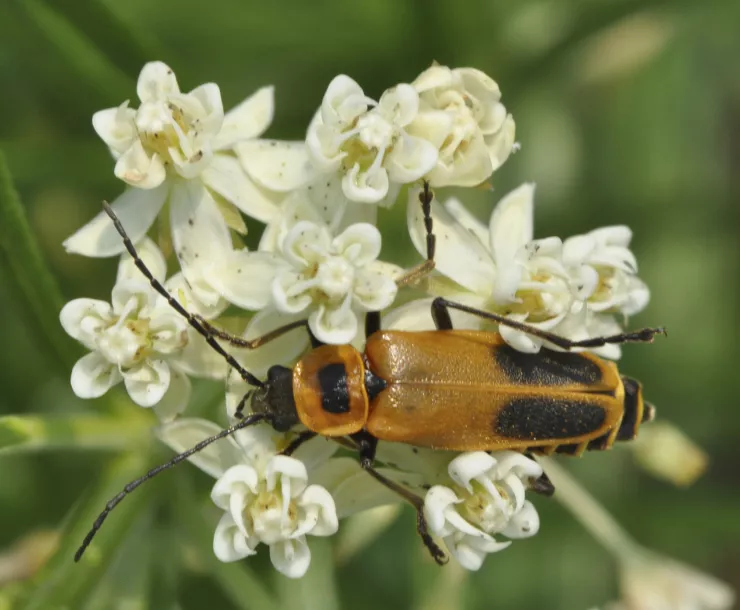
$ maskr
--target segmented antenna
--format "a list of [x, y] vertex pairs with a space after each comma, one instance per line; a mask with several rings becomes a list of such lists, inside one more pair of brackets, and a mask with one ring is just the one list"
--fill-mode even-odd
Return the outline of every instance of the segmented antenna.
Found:
[[200, 442], [184, 452], [177, 455], [169, 461], [154, 468], [141, 477], [127, 484], [120, 493], [108, 501], [105, 508], [96, 519], [91, 529], [85, 537], [74, 557], [75, 562], [78, 562], [103, 524], [108, 515], [128, 494], [132, 492], [143, 483], [200, 451], [212, 443], [229, 436], [241, 429], [270, 419], [269, 414], [259, 413], [254, 413], [242, 419], [235, 424]]
[[170, 306], [186, 319], [191, 326], [201, 335], [211, 347], [225, 359], [230, 366], [236, 370], [245, 382], [256, 387], [264, 387], [264, 383], [241, 366], [237, 360], [227, 352], [223, 348], [197, 318], [183, 307], [152, 274], [141, 258], [119, 219], [111, 207], [107, 202], [103, 202], [103, 208], [110, 218], [123, 241], [126, 249], [131, 256], [136, 266], [147, 279], [155, 290], [166, 299]]

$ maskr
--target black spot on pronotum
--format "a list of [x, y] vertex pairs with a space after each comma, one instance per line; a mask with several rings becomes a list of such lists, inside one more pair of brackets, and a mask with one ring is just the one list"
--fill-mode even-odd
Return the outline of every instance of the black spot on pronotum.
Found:
[[346, 370], [344, 364], [340, 363], [333, 363], [325, 366], [318, 371], [317, 375], [321, 394], [323, 410], [329, 413], [338, 414], [347, 413], [350, 409]]
[[512, 382], [523, 385], [544, 386], [580, 384], [585, 385], [597, 384], [602, 378], [602, 371], [597, 364], [583, 355], [573, 353], [559, 352], [543, 349], [538, 354], [529, 354], [518, 351], [507, 345], [500, 345], [493, 350], [496, 362]]
[[606, 413], [600, 405], [582, 401], [544, 397], [515, 398], [500, 411], [493, 423], [494, 433], [504, 437], [525, 440], [558, 439], [583, 436], [599, 430], [605, 421]]

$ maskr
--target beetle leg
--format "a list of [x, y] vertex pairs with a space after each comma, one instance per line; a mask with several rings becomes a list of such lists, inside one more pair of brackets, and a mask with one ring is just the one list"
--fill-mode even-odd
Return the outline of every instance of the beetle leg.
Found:
[[423, 509], [424, 505], [424, 500], [404, 487], [387, 478], [376, 470], [373, 466], [378, 440], [364, 431], [363, 431], [350, 436], [355, 442], [359, 451], [361, 467], [378, 482], [397, 494], [412, 505], [417, 513], [417, 531], [435, 562], [440, 565], [447, 563], [448, 558], [444, 551], [437, 545], [429, 532]]
[[103, 208], [111, 219], [115, 228], [123, 240], [126, 249], [132, 258], [136, 266], [147, 279], [156, 292], [166, 299], [169, 305], [182, 316], [186, 319], [190, 326], [203, 336], [207, 343], [226, 360], [229, 365], [237, 371], [244, 381], [253, 386], [264, 387], [264, 383], [241, 366], [232, 355], [228, 354], [204, 326], [199, 318], [191, 313], [182, 306], [153, 275], [139, 255], [116, 214], [107, 202], [103, 202]]
[[197, 313], [193, 315], [207, 331], [210, 335], [226, 341], [235, 347], [249, 349], [255, 349], [279, 337], [288, 332], [297, 328], [304, 327], [308, 329], [307, 320], [301, 320], [295, 321], [275, 329], [264, 335], [251, 339], [245, 339], [227, 332], [214, 326]]
[[435, 267], [436, 236], [433, 232], [433, 220], [431, 216], [431, 203], [434, 197], [434, 192], [431, 190], [429, 182], [425, 180], [423, 183], [423, 189], [419, 194], [419, 200], [421, 204], [425, 227], [426, 235], [426, 260], [412, 268], [397, 279], [396, 282], [397, 286], [411, 285], [415, 284], [432, 271]]
[[365, 328], [366, 338], [368, 338], [376, 332], [381, 330], [381, 312], [376, 311], [366, 313], [365, 322]]
[[502, 315], [477, 309], [463, 304], [450, 301], [442, 297], [436, 297], [432, 304], [432, 316], [438, 330], [452, 330], [452, 324], [448, 309], [454, 309], [477, 316], [540, 338], [564, 349], [599, 347], [608, 344], [634, 342], [652, 342], [655, 336], [659, 334], [666, 334], [665, 328], [646, 328], [631, 332], [602, 337], [598, 337], [577, 341], [570, 340], [566, 338], [508, 318]]
[[302, 445], [306, 442], [317, 436], [317, 433], [307, 430], [299, 433], [297, 437], [291, 441], [287, 447], [280, 452], [280, 455], [290, 456]]

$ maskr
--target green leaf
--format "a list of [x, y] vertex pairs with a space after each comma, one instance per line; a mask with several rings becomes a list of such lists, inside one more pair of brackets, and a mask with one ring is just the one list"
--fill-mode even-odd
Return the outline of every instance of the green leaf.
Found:
[[55, 357], [60, 369], [66, 375], [76, 360], [77, 351], [73, 347], [74, 343], [63, 331], [59, 322], [59, 312], [64, 302], [56, 282], [47, 266], [38, 243], [29, 225], [25, 211], [14, 188], [3, 153], [0, 150], [0, 264], [7, 268], [28, 310], [32, 313], [35, 323], [34, 327], [41, 342], [46, 344]]
[[[148, 593], [155, 553], [152, 547], [152, 538], [154, 534], [152, 514], [152, 510], [144, 510], [128, 533], [119, 553], [106, 573], [84, 604], [83, 610], [108, 610], [112, 608], [124, 608], [128, 610], [146, 610], [150, 608]], [[159, 610], [160, 606], [153, 609]]]
[[137, 439], [148, 438], [150, 418], [133, 415], [125, 419], [85, 414], [59, 415], [46, 415], [15, 415], [0, 417], [0, 456], [12, 453], [43, 451], [63, 448], [76, 450], [83, 449], [120, 450], [131, 446]]
[[203, 561], [211, 576], [236, 607], [245, 610], [278, 610], [278, 606], [272, 596], [263, 586], [257, 576], [242, 563], [223, 563], [216, 558], [213, 552], [213, 533], [217, 524], [207, 517], [205, 512], [199, 509], [200, 503], [184, 479], [178, 490], [180, 496], [176, 504], [177, 518], [184, 532], [189, 536], [199, 552], [199, 558]]
[[25, 603], [12, 606], [21, 610], [50, 610], [58, 608], [80, 608], [80, 603], [94, 588], [111, 564], [136, 518], [148, 518], [144, 509], [152, 495], [151, 490], [141, 489], [131, 494], [113, 512], [79, 563], [75, 563], [73, 558], [76, 550], [106, 502], [119, 493], [128, 482], [145, 472], [149, 455], [140, 451], [129, 453], [115, 460], [105, 471], [95, 490], [80, 507], [72, 510], [62, 531], [60, 548], [46, 566], [31, 580], [26, 583], [26, 596]]
[[159, 58], [153, 41], [143, 39], [139, 32], [130, 27], [101, 0], [76, 0], [72, 2], [45, 2], [57, 11], [95, 46], [107, 59], [134, 81], [145, 63]]

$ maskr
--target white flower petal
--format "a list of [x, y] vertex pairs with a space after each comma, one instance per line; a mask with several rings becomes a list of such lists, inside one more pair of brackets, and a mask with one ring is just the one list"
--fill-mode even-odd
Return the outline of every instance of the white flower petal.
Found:
[[478, 241], [488, 248], [489, 245], [489, 233], [488, 227], [466, 209], [460, 200], [455, 197], [449, 197], [444, 203], [444, 209], [464, 228], [476, 237]]
[[181, 182], [174, 186], [170, 202], [170, 219], [174, 247], [183, 272], [197, 298], [210, 305], [218, 301], [220, 295], [209, 285], [207, 274], [210, 264], [216, 264], [232, 251], [231, 239], [227, 225], [215, 202], [202, 183], [192, 182]]
[[540, 523], [539, 515], [531, 502], [525, 501], [523, 507], [510, 519], [508, 525], [500, 532], [505, 536], [511, 539], [516, 539], [527, 538], [535, 535], [539, 531]]
[[628, 296], [626, 301], [621, 305], [620, 309], [623, 314], [627, 316], [635, 315], [644, 309], [647, 305], [650, 299], [650, 291], [646, 284], [636, 277], [630, 277], [628, 281]]
[[[205, 83], [192, 90], [186, 97], [191, 99], [199, 104], [200, 108], [196, 111], [198, 114], [198, 129], [206, 133], [213, 134], [219, 133], [224, 120], [224, 114], [219, 85], [212, 83]], [[208, 147], [212, 152], [212, 145]]]
[[318, 485], [311, 485], [306, 488], [298, 499], [298, 505], [304, 507], [315, 505], [319, 512], [319, 518], [317, 522], [311, 529], [309, 533], [315, 536], [329, 536], [335, 534], [338, 530], [338, 521], [335, 504], [332, 495], [324, 488]]
[[490, 247], [497, 265], [506, 265], [521, 247], [532, 241], [533, 237], [533, 208], [534, 184], [526, 183], [507, 194], [497, 205], [491, 217], [489, 226], [490, 236]]
[[450, 538], [445, 538], [445, 542], [451, 554], [460, 564], [463, 568], [473, 571], [477, 571], [481, 567], [486, 555], [490, 553], [501, 551], [510, 546], [511, 542], [498, 542], [492, 539], [480, 538], [473, 536], [465, 536], [459, 541], [451, 543]]
[[154, 405], [153, 409], [159, 420], [164, 422], [168, 422], [173, 420], [184, 411], [188, 404], [192, 389], [191, 383], [187, 375], [180, 371], [172, 368], [170, 383], [166, 392], [160, 401]]
[[518, 452], [512, 451], [499, 451], [494, 454], [496, 461], [492, 477], [498, 479], [504, 478], [508, 473], [513, 473], [518, 477], [522, 479], [529, 478], [539, 478], [543, 473], [543, 468], [534, 460], [529, 458]]
[[263, 309], [270, 303], [272, 296], [272, 284], [280, 269], [280, 259], [272, 254], [264, 252], [249, 252], [244, 250], [229, 252], [220, 260], [213, 263], [209, 271], [209, 282], [218, 293], [231, 303], [248, 310], [258, 310]]
[[357, 267], [362, 267], [375, 260], [380, 253], [382, 237], [379, 230], [373, 225], [366, 223], [357, 223], [348, 227], [332, 241], [332, 247], [337, 254], [343, 257]]
[[267, 465], [265, 475], [268, 491], [272, 491], [276, 489], [278, 475], [283, 480], [290, 479], [291, 488], [290, 491], [290, 497], [297, 497], [306, 487], [306, 483], [308, 479], [308, 474], [305, 465], [299, 460], [290, 456], [280, 455], [274, 455]]
[[249, 216], [265, 223], [272, 221], [278, 214], [280, 197], [265, 191], [257, 186], [246, 173], [237, 159], [225, 153], [217, 153], [213, 157], [209, 166], [204, 169], [201, 175], [202, 179], [207, 186]]
[[150, 102], [164, 100], [171, 95], [179, 93], [179, 89], [174, 72], [165, 63], [158, 61], [146, 63], [141, 71], [137, 83], [137, 94], [141, 102]]
[[385, 160], [384, 166], [387, 170], [391, 181], [403, 184], [414, 182], [433, 169], [437, 162], [438, 150], [429, 142], [421, 138], [407, 135], [403, 135], [396, 142], [392, 151]]
[[351, 343], [358, 331], [358, 322], [356, 313], [348, 307], [330, 307], [321, 303], [318, 308], [310, 314], [308, 323], [311, 331], [317, 339], [323, 343], [338, 345]]
[[[223, 428], [212, 422], [203, 419], [187, 418], [181, 418], [172, 422], [161, 425], [156, 431], [157, 437], [177, 453], [182, 453], [204, 440], [221, 432]], [[242, 452], [233, 440], [226, 438], [211, 444], [202, 450], [190, 456], [188, 460], [200, 469], [214, 478], [218, 478], [228, 469], [239, 462], [242, 458]]]
[[[436, 236], [436, 270], [473, 292], [488, 295], [495, 277], [495, 268], [487, 248], [470, 232], [460, 225], [434, 198], [431, 205], [431, 214], [433, 222], [433, 229]], [[426, 257], [426, 235], [421, 204], [419, 200], [420, 189], [410, 189], [407, 207], [407, 222], [410, 235], [415, 248], [422, 256]]]
[[270, 126], [274, 115], [274, 86], [267, 86], [259, 89], [252, 95], [233, 108], [225, 115], [223, 123], [219, 132], [213, 143], [214, 150], [220, 150], [233, 147], [240, 142], [258, 137]]
[[166, 180], [166, 169], [162, 159], [156, 152], [150, 156], [144, 148], [140, 140], [136, 139], [128, 149], [118, 158], [114, 170], [115, 176], [134, 187], [142, 189], [153, 189], [161, 185]]
[[472, 488], [471, 481], [483, 475], [490, 470], [496, 465], [496, 461], [490, 454], [483, 452], [468, 452], [460, 455], [452, 460], [448, 467], [448, 472], [452, 480], [465, 488], [468, 492], [472, 493]]
[[360, 309], [364, 311], [381, 311], [390, 306], [394, 300], [398, 292], [398, 288], [392, 276], [376, 271], [375, 272], [376, 264], [371, 264], [369, 269], [365, 271], [361, 270], [357, 272], [353, 290], [354, 304]]
[[425, 497], [424, 506], [424, 514], [431, 532], [435, 534], [440, 535], [446, 531], [447, 513], [448, 508], [461, 502], [453, 490], [445, 486], [435, 485], [429, 489]]
[[118, 107], [98, 111], [93, 115], [92, 122], [95, 131], [111, 150], [115, 156], [122, 154], [130, 147], [136, 135], [136, 127], [134, 121], [136, 111], [128, 107], [128, 100]]
[[419, 97], [417, 92], [414, 87], [408, 84], [400, 84], [385, 91], [382, 95], [378, 103], [378, 109], [384, 118], [398, 127], [403, 127], [410, 123], [418, 113], [419, 105]]
[[152, 407], [162, 399], [170, 384], [171, 374], [169, 365], [163, 360], [149, 359], [130, 369], [122, 371], [125, 387], [132, 400], [140, 406], [145, 407]]
[[212, 319], [218, 316], [226, 309], [228, 305], [225, 300], [221, 299], [208, 304], [204, 303], [197, 298], [181, 271], [169, 278], [165, 283], [165, 287], [168, 291], [184, 308], [192, 313], [200, 315], [206, 319]]
[[227, 513], [222, 516], [215, 530], [213, 546], [214, 553], [219, 560], [223, 562], [230, 562], [237, 561], [249, 556], [256, 554], [255, 548], [250, 546], [250, 542], [242, 532], [234, 521], [230, 514]]
[[[139, 242], [146, 233], [161, 209], [168, 194], [168, 185], [164, 184], [158, 188], [149, 190], [129, 188], [113, 202], [111, 206], [126, 230], [133, 243]], [[121, 238], [107, 214], [103, 210], [91, 221], [64, 241], [63, 247], [69, 252], [91, 257], [107, 257], [117, 255], [124, 251], [125, 247]]]
[[513, 117], [509, 114], [506, 118], [503, 126], [499, 132], [493, 137], [487, 137], [486, 141], [491, 161], [492, 171], [497, 170], [508, 158], [516, 146], [515, 142], [516, 134], [515, 123]]
[[93, 352], [83, 357], [74, 365], [71, 375], [71, 384], [73, 392], [79, 397], [87, 399], [100, 397], [121, 380], [121, 376], [117, 368], [106, 360], [97, 352]]
[[[237, 494], [243, 495], [248, 493], [257, 494], [259, 490], [259, 476], [254, 467], [244, 464], [237, 464], [229, 468], [219, 477], [211, 491], [211, 500], [220, 508], [224, 510], [230, 510], [232, 507], [232, 495]], [[238, 519], [235, 523], [240, 524]]]
[[95, 299], [82, 298], [67, 302], [60, 312], [60, 322], [66, 333], [83, 344], [90, 350], [94, 350], [96, 335], [108, 325], [112, 319], [113, 313], [110, 304]]
[[274, 567], [281, 573], [289, 578], [297, 579], [304, 576], [310, 564], [311, 556], [310, 551], [304, 536], [299, 538], [277, 542], [277, 543], [270, 545], [270, 557]]
[[371, 173], [368, 171], [361, 171], [359, 164], [355, 164], [350, 170], [346, 172], [342, 179], [342, 189], [345, 196], [352, 201], [364, 203], [377, 203], [384, 199], [389, 192], [389, 179], [387, 171], [381, 167], [376, 169]]
[[323, 122], [330, 125], [339, 125], [348, 124], [367, 109], [369, 100], [365, 96], [363, 90], [353, 79], [345, 75], [338, 75], [329, 84], [323, 98], [320, 111]]
[[[154, 241], [145, 236], [139, 242], [136, 247], [138, 255], [155, 278], [162, 282], [164, 281], [166, 275], [167, 267], [165, 259], [162, 253]], [[136, 266], [132, 258], [127, 251], [124, 251], [121, 257], [118, 268], [116, 279], [117, 284], [124, 281], [131, 280], [140, 282], [147, 281], [140, 270]]]
[[250, 177], [263, 187], [278, 192], [289, 192], [305, 186], [318, 176], [310, 161], [305, 142], [301, 141], [254, 140], [238, 144], [235, 149], [240, 162]]

